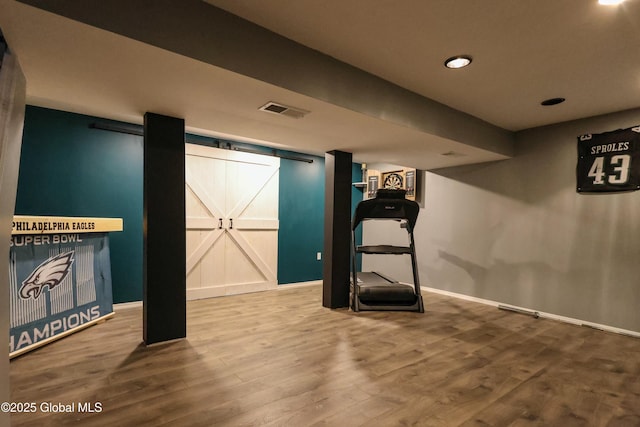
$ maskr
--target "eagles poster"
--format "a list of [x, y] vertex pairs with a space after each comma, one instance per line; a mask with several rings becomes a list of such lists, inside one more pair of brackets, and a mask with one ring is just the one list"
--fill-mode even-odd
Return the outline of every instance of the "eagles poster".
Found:
[[106, 233], [71, 234], [34, 234], [12, 235], [10, 247], [9, 273], [10, 297], [10, 353], [21, 352], [44, 341], [84, 326], [112, 312], [112, 299], [110, 261], [108, 238]]
[[576, 172], [577, 176], [577, 192], [609, 192], [632, 191], [640, 189], [640, 126], [598, 134], [589, 134], [578, 137], [578, 160]]

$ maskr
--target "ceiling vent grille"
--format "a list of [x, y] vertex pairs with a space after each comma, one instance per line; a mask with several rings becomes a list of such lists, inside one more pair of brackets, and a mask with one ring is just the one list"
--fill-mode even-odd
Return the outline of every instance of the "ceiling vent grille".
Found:
[[309, 111], [294, 107], [289, 106], [274, 102], [269, 102], [258, 109], [261, 111], [264, 111], [269, 113], [281, 115], [290, 117], [298, 119], [303, 117], [310, 112]]
[[447, 151], [449, 152], [441, 153], [442, 156], [453, 157], [462, 157], [466, 156], [465, 154], [452, 151]]

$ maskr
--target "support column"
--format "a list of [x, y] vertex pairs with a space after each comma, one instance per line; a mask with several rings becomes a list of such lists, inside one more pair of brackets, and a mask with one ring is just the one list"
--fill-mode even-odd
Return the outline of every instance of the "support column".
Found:
[[144, 158], [143, 269], [143, 338], [146, 345], [186, 337], [186, 254], [185, 199], [185, 120], [146, 112], [144, 118]]
[[[3, 349], [0, 355], [0, 402], [10, 401], [9, 370], [9, 332], [10, 328], [9, 283], [9, 250], [13, 218], [15, 206], [23, 129], [25, 113], [26, 84], [25, 79], [16, 57], [8, 50], [4, 39], [0, 30], [0, 341]], [[10, 413], [0, 410], [0, 426], [10, 426]]]
[[337, 151], [331, 151], [325, 154], [325, 199], [323, 284], [323, 306], [329, 308], [349, 307], [350, 254], [351, 242], [351, 217], [352, 153]]

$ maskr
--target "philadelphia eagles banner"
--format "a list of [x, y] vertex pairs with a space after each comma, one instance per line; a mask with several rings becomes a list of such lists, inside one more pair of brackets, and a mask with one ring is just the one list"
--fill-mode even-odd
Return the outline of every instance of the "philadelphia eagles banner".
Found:
[[598, 134], [589, 134], [578, 137], [578, 161], [576, 170], [577, 178], [577, 192], [609, 192], [632, 191], [640, 189], [640, 126]]
[[21, 352], [44, 341], [84, 326], [112, 312], [112, 296], [109, 246], [107, 233], [93, 233], [81, 234], [72, 233], [68, 234], [20, 234], [12, 236], [10, 246], [9, 274], [10, 296], [10, 353]]

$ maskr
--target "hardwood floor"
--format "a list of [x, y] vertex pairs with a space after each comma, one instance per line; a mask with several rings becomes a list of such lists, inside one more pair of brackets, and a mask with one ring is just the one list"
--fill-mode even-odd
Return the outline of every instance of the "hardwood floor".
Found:
[[[640, 340], [587, 328], [501, 311], [496, 308], [425, 292], [425, 313], [387, 312], [363, 312], [356, 314], [346, 310], [331, 310], [321, 307], [321, 287], [315, 286], [188, 302], [188, 339], [149, 347], [142, 345], [142, 315], [139, 307], [118, 312], [114, 318], [11, 361], [12, 401], [75, 404], [74, 413], [13, 414], [12, 426], [77, 425], [157, 426], [162, 425], [189, 426], [410, 426], [640, 426]], [[101, 402], [100, 413], [78, 413], [78, 402]]]

